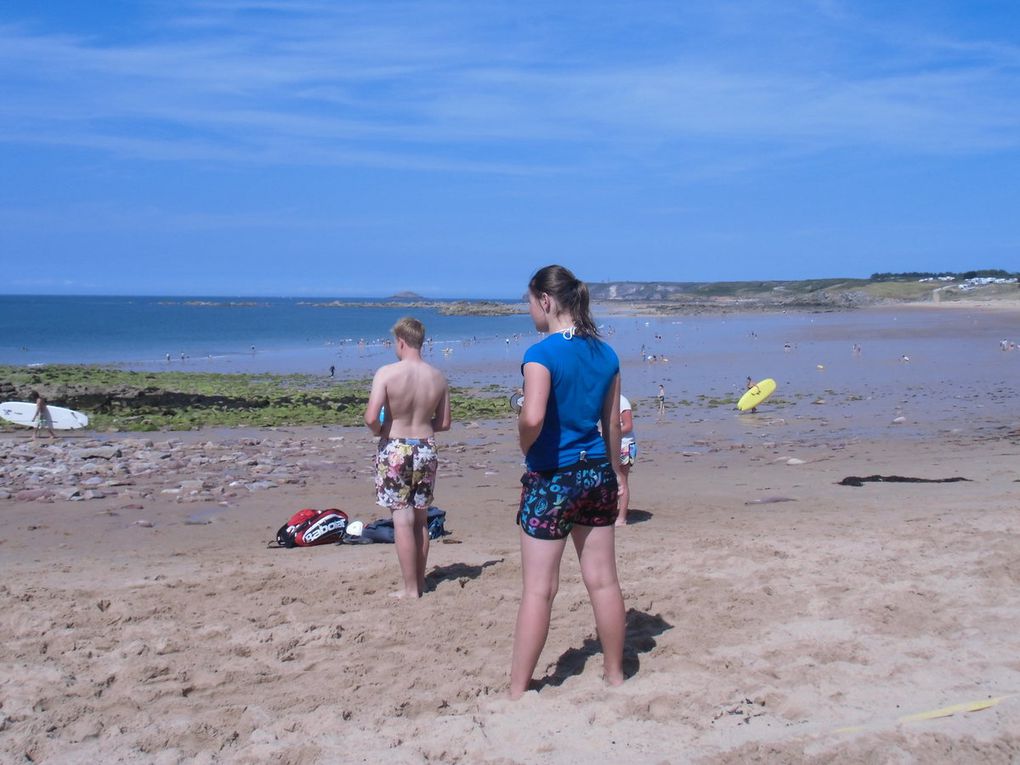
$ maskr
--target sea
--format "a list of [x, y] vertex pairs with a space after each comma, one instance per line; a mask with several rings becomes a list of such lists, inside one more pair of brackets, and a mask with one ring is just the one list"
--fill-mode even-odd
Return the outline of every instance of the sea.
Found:
[[[897, 433], [996, 431], [1020, 427], [1016, 381], [1020, 379], [1020, 338], [1017, 312], [903, 307], [824, 312], [805, 311], [657, 316], [629, 315], [598, 305], [594, 313], [604, 337], [620, 354], [624, 391], [648, 417], [660, 383], [667, 390], [668, 416], [686, 419], [703, 430], [718, 422], [753, 431], [763, 423], [796, 422], [802, 433], [882, 435], [896, 419]], [[395, 357], [387, 341], [393, 323], [409, 314], [425, 323], [428, 340], [423, 355], [446, 373], [454, 385], [511, 391], [521, 383], [520, 361], [526, 347], [541, 339], [526, 314], [491, 316], [444, 315], [436, 308], [396, 306], [392, 300], [295, 298], [27, 296], [0, 296], [0, 364], [23, 366], [54, 364], [99, 364], [143, 371], [309, 374], [328, 377], [332, 365], [336, 379], [362, 379]], [[757, 417], [737, 414], [731, 405], [743, 391], [748, 377], [755, 381], [771, 377], [779, 384], [772, 407], [762, 406]]]

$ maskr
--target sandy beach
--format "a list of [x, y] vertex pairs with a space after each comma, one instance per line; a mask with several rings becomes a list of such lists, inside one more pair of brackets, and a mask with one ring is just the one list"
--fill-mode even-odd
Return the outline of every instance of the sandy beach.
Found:
[[[379, 518], [369, 473], [374, 444], [364, 429], [334, 427], [88, 436], [33, 444], [20, 434], [2, 436], [8, 498], [0, 499], [3, 613], [0, 617], [0, 759], [10, 762], [548, 763], [821, 762], [1015, 762], [1020, 756], [1020, 519], [1020, 415], [1016, 406], [998, 405], [979, 425], [942, 416], [928, 429], [919, 417], [878, 437], [830, 434], [820, 416], [797, 422], [796, 411], [823, 411], [808, 401], [799, 409], [697, 421], [673, 411], [659, 422], [647, 407], [636, 418], [642, 452], [632, 477], [632, 523], [617, 534], [620, 570], [628, 610], [627, 681], [619, 690], [603, 687], [593, 621], [574, 558], [566, 555], [548, 643], [539, 665], [540, 688], [515, 704], [505, 698], [520, 571], [515, 514], [521, 472], [512, 419], [456, 424], [444, 437], [436, 505], [447, 511], [448, 536], [433, 543], [427, 596], [413, 604], [389, 599], [399, 578], [392, 545], [346, 545], [288, 550], [267, 547], [280, 523], [301, 507], [340, 507], [357, 520]], [[843, 478], [875, 475], [968, 481], [842, 485]]]

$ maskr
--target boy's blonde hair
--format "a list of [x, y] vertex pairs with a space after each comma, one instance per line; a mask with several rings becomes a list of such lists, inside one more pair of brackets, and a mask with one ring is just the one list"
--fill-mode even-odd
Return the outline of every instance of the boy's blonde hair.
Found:
[[421, 350], [425, 336], [425, 329], [423, 324], [418, 320], [411, 317], [404, 317], [393, 326], [392, 331], [395, 337], [404, 340], [409, 346]]

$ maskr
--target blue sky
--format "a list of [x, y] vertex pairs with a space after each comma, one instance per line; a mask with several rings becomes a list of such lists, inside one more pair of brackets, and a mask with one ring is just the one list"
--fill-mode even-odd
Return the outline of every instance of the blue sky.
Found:
[[373, 2], [246, 0], [104, 2], [6, 0], [0, 7], [0, 249], [9, 272], [2, 291], [13, 293], [295, 295], [386, 295], [409, 289], [428, 296], [519, 296], [533, 269], [554, 261], [570, 265], [583, 279], [680, 281], [865, 276], [877, 271], [1020, 269], [1020, 9], [1016, 2], [654, 1]]

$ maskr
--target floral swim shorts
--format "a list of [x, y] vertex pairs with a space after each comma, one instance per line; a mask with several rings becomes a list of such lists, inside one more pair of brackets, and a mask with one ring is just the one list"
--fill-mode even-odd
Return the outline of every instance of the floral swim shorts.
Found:
[[633, 436], [624, 436], [621, 440], [621, 446], [620, 453], [621, 465], [630, 466], [634, 464], [638, 451], [637, 445]]
[[432, 503], [438, 461], [436, 445], [433, 438], [412, 439], [408, 438], [380, 439], [377, 456], [375, 481], [378, 504], [391, 510], [407, 508], [427, 509]]
[[553, 471], [528, 471], [521, 478], [522, 490], [520, 507], [516, 521], [527, 535], [540, 539], [556, 540], [566, 538], [574, 525], [597, 527], [614, 525], [618, 514], [618, 482], [608, 459], [583, 461], [569, 467]]

